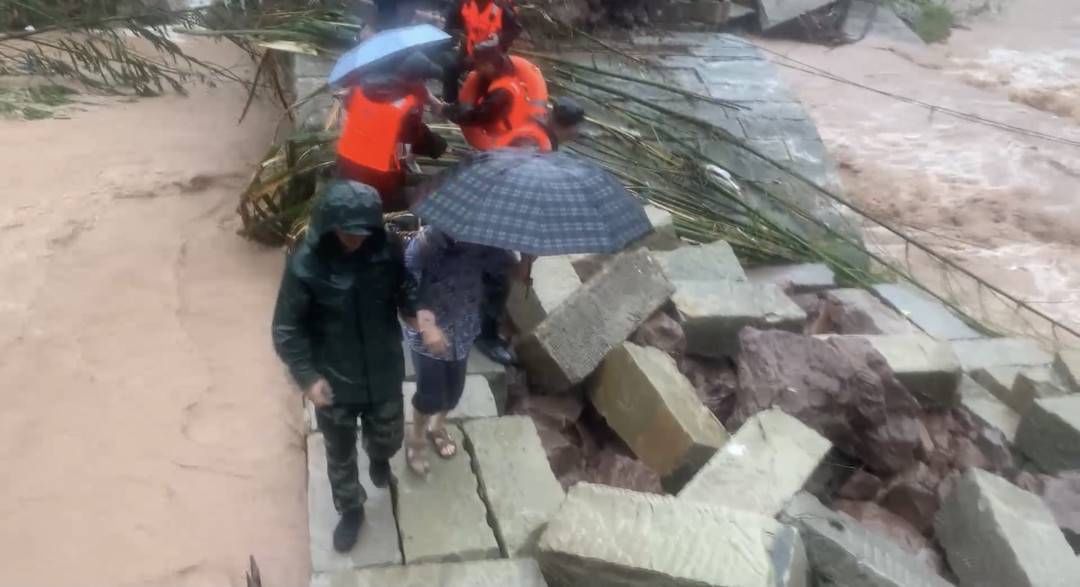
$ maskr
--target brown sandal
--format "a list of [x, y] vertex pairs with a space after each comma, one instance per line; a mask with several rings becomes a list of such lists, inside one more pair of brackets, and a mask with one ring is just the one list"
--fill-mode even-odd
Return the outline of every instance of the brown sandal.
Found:
[[446, 428], [441, 428], [436, 430], [429, 430], [427, 434], [429, 438], [434, 445], [436, 454], [444, 459], [450, 459], [457, 455], [458, 447], [456, 443], [452, 438]]

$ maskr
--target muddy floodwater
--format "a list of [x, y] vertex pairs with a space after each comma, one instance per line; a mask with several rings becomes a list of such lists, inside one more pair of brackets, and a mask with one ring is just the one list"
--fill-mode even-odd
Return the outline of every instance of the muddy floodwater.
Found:
[[[1080, 329], [1080, 147], [1022, 135], [966, 121], [786, 67], [779, 68], [806, 106], [839, 166], [848, 196], [856, 203], [944, 253], [982, 277], [1034, 304], [1039, 309]], [[965, 23], [966, 30], [956, 30], [947, 44], [918, 46], [871, 33], [862, 43], [833, 49], [781, 41], [763, 43], [766, 47], [797, 60], [878, 89], [1074, 141], [1080, 141], [1080, 4], [1071, 0], [1007, 0], [1003, 13], [983, 15]], [[903, 251], [896, 238], [870, 228], [867, 241], [878, 250], [898, 257]]]

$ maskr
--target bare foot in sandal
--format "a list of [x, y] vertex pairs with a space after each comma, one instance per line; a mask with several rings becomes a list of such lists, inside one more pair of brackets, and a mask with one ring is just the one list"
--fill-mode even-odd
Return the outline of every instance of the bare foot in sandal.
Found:
[[406, 461], [409, 468], [412, 472], [420, 476], [427, 476], [430, 471], [430, 464], [426, 456], [427, 447], [425, 442], [421, 439], [418, 443], [410, 439], [406, 447]]
[[434, 445], [436, 453], [443, 459], [452, 459], [457, 453], [458, 448], [456, 443], [452, 438], [446, 428], [440, 428], [428, 432], [428, 437]]

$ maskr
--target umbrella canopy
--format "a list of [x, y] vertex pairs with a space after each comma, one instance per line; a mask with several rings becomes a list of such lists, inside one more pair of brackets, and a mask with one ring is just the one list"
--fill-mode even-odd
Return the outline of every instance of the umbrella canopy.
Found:
[[420, 218], [458, 240], [536, 255], [552, 255], [582, 253], [614, 253], [651, 231], [651, 225], [640, 202], [612, 175], [590, 162], [561, 153], [542, 153], [532, 150], [509, 149], [482, 153], [467, 160], [440, 178], [432, 193], [413, 209]]
[[384, 64], [405, 52], [434, 48], [451, 42], [452, 38], [445, 32], [429, 24], [422, 24], [413, 26], [391, 29], [377, 33], [340, 57], [331, 72], [328, 80], [331, 85], [342, 85], [350, 78]]

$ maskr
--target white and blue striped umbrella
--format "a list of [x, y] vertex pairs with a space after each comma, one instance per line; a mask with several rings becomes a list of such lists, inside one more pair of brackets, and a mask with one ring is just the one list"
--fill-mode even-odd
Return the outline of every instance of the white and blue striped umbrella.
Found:
[[406, 51], [431, 49], [452, 42], [451, 36], [430, 23], [385, 30], [374, 35], [340, 57], [331, 71], [327, 82], [332, 85], [341, 85], [352, 77], [384, 64]]
[[429, 196], [413, 208], [422, 220], [457, 240], [535, 255], [552, 255], [586, 253], [615, 253], [650, 232], [651, 226], [641, 202], [612, 175], [591, 162], [562, 153], [541, 153], [534, 150], [507, 149], [478, 154], [446, 173]]

